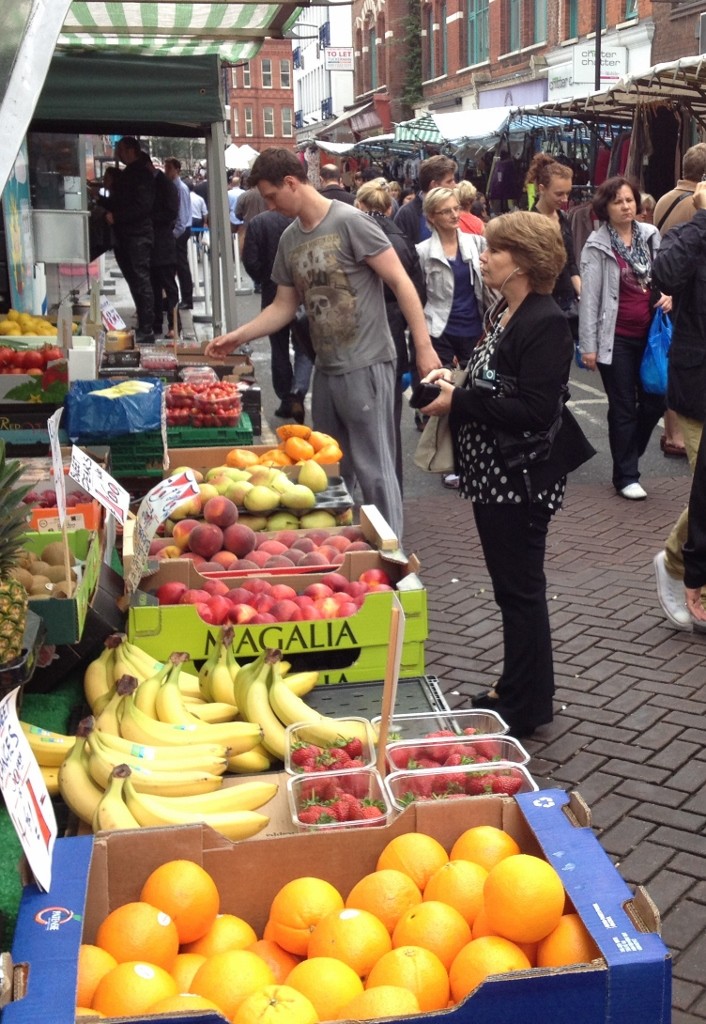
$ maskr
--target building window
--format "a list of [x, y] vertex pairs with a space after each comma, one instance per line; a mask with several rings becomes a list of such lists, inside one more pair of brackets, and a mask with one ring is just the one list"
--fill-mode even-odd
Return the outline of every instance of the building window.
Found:
[[283, 89], [287, 89], [291, 88], [291, 62], [287, 59], [280, 59], [280, 87]]
[[263, 59], [261, 67], [262, 69], [262, 87], [266, 89], [272, 89], [272, 63], [270, 59]]
[[237, 70], [235, 67], [231, 67], [231, 88], [237, 88]]
[[293, 133], [292, 118], [292, 110], [288, 107], [283, 107], [281, 110], [281, 131], [282, 137], [291, 137]]
[[436, 77], [435, 45], [434, 30], [434, 11], [430, 4], [426, 11], [426, 15], [425, 19], [426, 25], [426, 58], [425, 78], [432, 79]]
[[567, 38], [572, 39], [577, 38], [579, 33], [579, 25], [578, 10], [579, 0], [569, 0], [568, 9]]
[[250, 62], [246, 62], [242, 65], [243, 77], [243, 88], [251, 88], [251, 75]]
[[267, 137], [272, 137], [275, 135], [274, 124], [274, 108], [270, 106], [265, 106], [263, 109], [263, 134]]
[[488, 0], [467, 0], [467, 50], [466, 57], [468, 65], [480, 63], [488, 59]]
[[638, 18], [638, 11], [637, 0], [626, 0], [625, 20], [632, 20]]
[[368, 43], [369, 49], [370, 73], [370, 89], [373, 90], [377, 88], [378, 84], [378, 67], [377, 62], [378, 58], [377, 45], [377, 34], [374, 28], [369, 31]]
[[534, 34], [533, 43], [542, 43], [546, 42], [546, 0], [535, 0], [534, 11]]
[[508, 14], [507, 39], [507, 52], [513, 52], [521, 49], [521, 0], [508, 0]]
[[252, 137], [254, 133], [253, 130], [253, 108], [249, 106], [244, 108], [245, 130], [245, 137]]
[[234, 138], [240, 134], [239, 129], [239, 111], [237, 107], [231, 107], [231, 120], [232, 122], [231, 133]]
[[447, 3], [443, 2], [440, 9], [440, 22], [441, 44], [441, 74], [445, 76], [448, 72], [448, 47], [447, 24]]

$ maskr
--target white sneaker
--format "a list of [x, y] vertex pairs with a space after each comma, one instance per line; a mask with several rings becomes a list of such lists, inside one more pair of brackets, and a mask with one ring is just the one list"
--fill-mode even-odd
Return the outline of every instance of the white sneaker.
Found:
[[644, 500], [647, 496], [646, 492], [639, 483], [635, 482], [627, 485], [618, 491], [623, 498], [630, 500]]
[[655, 572], [658, 598], [663, 611], [672, 624], [677, 628], [690, 631], [692, 627], [692, 621], [691, 616], [686, 606], [683, 580], [676, 578], [669, 573], [666, 567], [665, 551], [661, 551], [655, 556], [653, 563]]

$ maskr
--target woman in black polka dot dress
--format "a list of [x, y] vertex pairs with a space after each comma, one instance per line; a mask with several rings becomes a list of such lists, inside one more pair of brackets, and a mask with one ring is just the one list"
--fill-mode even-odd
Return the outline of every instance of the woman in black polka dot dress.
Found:
[[481, 255], [481, 271], [485, 284], [501, 293], [502, 298], [488, 314], [485, 332], [471, 356], [467, 386], [454, 388], [445, 369], [432, 371], [427, 378], [441, 383], [442, 394], [422, 411], [428, 415], [450, 414], [462, 497], [471, 500], [478, 533], [502, 618], [504, 649], [503, 672], [492, 690], [471, 699], [474, 706], [494, 709], [507, 721], [514, 736], [526, 736], [553, 719], [554, 680], [544, 564], [547, 531], [552, 515], [561, 508], [568, 473], [594, 453], [572, 416], [565, 409], [548, 457], [509, 469], [497, 439], [545, 432], [560, 414], [573, 354], [573, 343], [566, 319], [550, 294], [567, 257], [559, 230], [552, 220], [517, 211], [491, 220], [486, 227], [487, 250]]

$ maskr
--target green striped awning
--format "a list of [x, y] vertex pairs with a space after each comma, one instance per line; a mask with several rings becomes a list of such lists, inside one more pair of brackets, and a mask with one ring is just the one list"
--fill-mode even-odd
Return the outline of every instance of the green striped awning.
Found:
[[293, 2], [275, 3], [248, 3], [237, 0], [154, 0], [150, 2], [110, 2], [106, 0], [73, 0], [57, 42], [57, 49], [67, 51], [87, 50], [110, 51], [136, 55], [193, 56], [216, 54], [224, 61], [231, 62], [252, 59], [265, 38], [281, 38], [295, 22], [302, 9]]
[[416, 118], [408, 121], [395, 124], [394, 139], [395, 143], [406, 142], [436, 144], [442, 144], [444, 139], [431, 113], [426, 113]]

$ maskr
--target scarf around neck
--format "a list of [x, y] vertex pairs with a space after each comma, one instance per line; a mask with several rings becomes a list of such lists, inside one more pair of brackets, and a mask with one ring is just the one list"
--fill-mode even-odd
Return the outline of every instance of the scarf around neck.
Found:
[[639, 230], [637, 221], [632, 221], [632, 230], [631, 247], [627, 248], [611, 224], [607, 225], [612, 248], [631, 268], [641, 287], [645, 290], [649, 287], [651, 276], [651, 259], [648, 247]]

